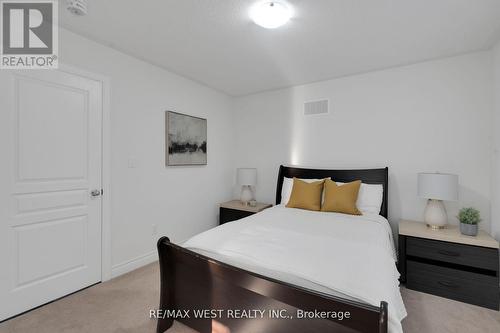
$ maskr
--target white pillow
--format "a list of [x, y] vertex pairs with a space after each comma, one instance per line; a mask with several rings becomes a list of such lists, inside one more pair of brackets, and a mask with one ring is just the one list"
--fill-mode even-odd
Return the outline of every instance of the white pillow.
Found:
[[[293, 178], [284, 177], [282, 189], [281, 194], [281, 204], [286, 205], [288, 202], [290, 198], [293, 186]], [[299, 179], [305, 182], [309, 183], [317, 181], [321, 181], [322, 179]]]
[[[356, 205], [363, 215], [372, 214], [380, 214], [383, 198], [383, 184], [370, 184], [362, 183], [360, 187], [357, 200]], [[345, 183], [339, 182], [335, 182], [340, 185]]]

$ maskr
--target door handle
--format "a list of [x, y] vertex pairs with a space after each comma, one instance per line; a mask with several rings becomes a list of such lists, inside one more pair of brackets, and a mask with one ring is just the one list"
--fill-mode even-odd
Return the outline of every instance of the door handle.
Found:
[[92, 198], [93, 197], [97, 197], [101, 195], [101, 190], [95, 189], [96, 190], [92, 190], [90, 194]]

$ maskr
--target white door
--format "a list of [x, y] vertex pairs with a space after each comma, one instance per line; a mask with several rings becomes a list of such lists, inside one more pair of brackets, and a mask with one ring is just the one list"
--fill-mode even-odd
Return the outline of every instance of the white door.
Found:
[[101, 211], [102, 87], [100, 82], [66, 72], [53, 70], [32, 70], [16, 71], [0, 70], [0, 303], [0, 321], [98, 282], [101, 280]]

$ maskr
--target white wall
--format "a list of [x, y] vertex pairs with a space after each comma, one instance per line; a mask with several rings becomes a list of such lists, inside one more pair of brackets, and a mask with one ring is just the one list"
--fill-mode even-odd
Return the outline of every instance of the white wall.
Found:
[[[348, 168], [390, 166], [390, 220], [396, 224], [399, 217], [420, 219], [426, 201], [416, 197], [416, 173], [422, 171], [454, 172], [460, 175], [461, 189], [461, 203], [447, 203], [451, 220], [461, 205], [472, 205], [480, 209], [484, 219], [483, 229], [490, 230], [490, 165], [492, 147], [491, 124], [493, 106], [491, 53], [485, 52], [350, 77], [232, 99], [216, 91], [62, 29], [60, 33], [60, 62], [109, 77], [111, 81], [112, 264], [118, 274], [134, 267], [154, 257], [156, 239], [161, 235], [168, 235], [174, 240], [181, 240], [217, 224], [217, 203], [228, 199], [237, 193], [232, 183], [235, 167], [257, 167], [259, 172], [258, 200], [274, 202], [277, 170], [280, 163], [315, 167]], [[208, 118], [208, 165], [199, 167], [164, 167], [164, 111], [168, 109]], [[326, 97], [331, 101], [332, 115], [305, 118], [301, 114], [303, 101]], [[497, 47], [497, 98], [500, 84], [500, 51]], [[500, 129], [500, 101], [497, 106], [496, 128]], [[129, 158], [137, 162], [136, 168], [128, 168]], [[152, 224], [157, 224], [157, 235], [152, 235]], [[496, 233], [500, 223], [497, 217]]]
[[492, 199], [491, 203], [492, 209], [492, 218], [491, 233], [496, 239], [500, 241], [500, 40], [493, 50], [494, 86], [495, 106], [493, 126], [494, 148], [492, 178]]
[[[111, 83], [111, 127], [112, 263], [117, 274], [134, 267], [134, 262], [128, 263], [140, 257], [138, 265], [154, 258], [156, 241], [160, 235], [168, 235], [174, 240], [181, 240], [215, 225], [217, 221], [217, 203], [230, 198], [232, 193], [231, 180], [234, 172], [232, 155], [233, 121], [230, 98], [213, 90], [84, 38], [65, 30], [60, 29], [60, 62], [110, 77]], [[193, 167], [165, 167], [164, 124], [164, 110], [174, 110], [208, 119], [208, 165]], [[128, 168], [129, 158], [136, 159], [137, 168]], [[157, 224], [158, 235], [152, 236], [152, 224]]]
[[[389, 197], [389, 218], [394, 226], [399, 218], [422, 219], [425, 201], [417, 197], [417, 172], [432, 172], [455, 173], [460, 176], [460, 203], [446, 203], [451, 224], [457, 222], [455, 217], [460, 206], [473, 206], [480, 209], [484, 221], [482, 228], [490, 231], [490, 173], [492, 145], [490, 122], [493, 108], [491, 52], [482, 52], [462, 56], [316, 83], [239, 98], [235, 101], [237, 146], [236, 163], [238, 167], [258, 167], [257, 199], [274, 203], [277, 172], [279, 164], [332, 168], [367, 168], [388, 166], [390, 174]], [[305, 117], [301, 114], [303, 101], [330, 98], [331, 115]]]

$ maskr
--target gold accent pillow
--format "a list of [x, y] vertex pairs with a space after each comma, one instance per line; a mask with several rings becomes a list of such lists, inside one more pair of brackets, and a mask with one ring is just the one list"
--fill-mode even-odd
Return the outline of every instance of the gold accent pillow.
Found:
[[327, 179], [324, 184], [324, 201], [321, 208], [321, 211], [328, 212], [335, 212], [353, 215], [362, 215], [360, 211], [357, 209], [356, 204], [358, 194], [361, 184], [360, 180], [344, 184], [340, 186], [330, 179]]
[[321, 208], [321, 202], [323, 187], [324, 180], [309, 183], [294, 177], [292, 191], [289, 200], [285, 207], [292, 208], [299, 208], [308, 210], [319, 211]]

